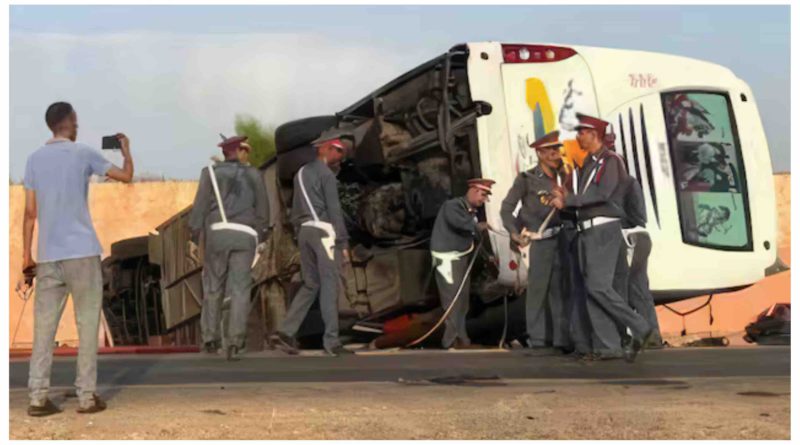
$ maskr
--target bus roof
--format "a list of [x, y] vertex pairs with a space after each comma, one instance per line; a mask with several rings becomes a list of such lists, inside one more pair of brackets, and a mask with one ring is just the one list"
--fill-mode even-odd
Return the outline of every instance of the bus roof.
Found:
[[[731, 89], [739, 85], [741, 81], [727, 68], [717, 64], [682, 56], [645, 51], [538, 42], [539, 43], [522, 43], [532, 45], [550, 45], [574, 49], [578, 55], [584, 59], [589, 67], [596, 88], [599, 111], [603, 113], [611, 110], [620, 104], [655, 90], [685, 89], [692, 88]], [[343, 118], [354, 115], [369, 115], [372, 110], [372, 98], [383, 95], [442, 62], [450, 52], [476, 51], [486, 48], [490, 48], [499, 53], [504, 42], [485, 41], [455, 45], [450, 50], [423, 63], [387, 83], [338, 113]], [[643, 89], [638, 84], [642, 81], [651, 83], [649, 88]]]

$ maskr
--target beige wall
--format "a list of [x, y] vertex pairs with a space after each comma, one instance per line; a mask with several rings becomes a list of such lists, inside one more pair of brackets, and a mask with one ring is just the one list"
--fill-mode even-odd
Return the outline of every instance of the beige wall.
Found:
[[[791, 217], [791, 200], [790, 196], [791, 190], [791, 177], [789, 173], [775, 174], [776, 201], [778, 208], [778, 222], [779, 234], [778, 241], [779, 247], [789, 247], [791, 242], [790, 215]], [[788, 261], [788, 257], [784, 259]]]
[[[145, 235], [156, 226], [190, 204], [196, 190], [196, 182], [159, 182], [126, 184], [92, 184], [90, 188], [90, 210], [105, 256], [109, 253], [110, 245], [117, 240]], [[790, 272], [768, 278], [744, 291], [715, 297], [712, 306], [715, 322], [710, 326], [707, 308], [687, 317], [687, 332], [692, 333], [711, 333], [724, 334], [741, 331], [754, 317], [773, 302], [790, 302]], [[22, 302], [12, 290], [20, 277], [21, 259], [21, 229], [24, 194], [22, 186], [11, 186], [10, 191], [10, 333], [12, 337], [19, 318], [20, 326], [16, 341], [17, 347], [27, 347], [31, 342], [33, 303], [29, 302], [21, 318]], [[790, 174], [775, 175], [779, 222], [778, 251], [785, 262], [789, 263], [790, 227]], [[59, 342], [74, 343], [76, 339], [71, 304], [67, 305], [57, 338]], [[666, 336], [677, 335], [682, 329], [681, 319], [664, 308], [659, 306], [658, 311], [661, 324]], [[705, 296], [669, 306], [682, 311], [695, 307], [705, 301]]]
[[[118, 240], [145, 235], [156, 226], [190, 204], [196, 191], [197, 183], [193, 181], [176, 182], [153, 182], [126, 184], [114, 183], [94, 183], [90, 185], [89, 199], [92, 218], [102, 247], [104, 257], [110, 253], [110, 245]], [[23, 311], [23, 301], [14, 293], [14, 288], [21, 275], [22, 247], [22, 218], [24, 207], [24, 191], [21, 185], [10, 186], [10, 234], [10, 283], [10, 342], [14, 340], [16, 347], [30, 347], [33, 322], [33, 298], [28, 302]], [[74, 325], [73, 308], [69, 301], [57, 333], [57, 342], [69, 344], [77, 344], [77, 337]], [[12, 338], [19, 322], [19, 329], [16, 339]], [[36, 252], [34, 243], [34, 257]]]

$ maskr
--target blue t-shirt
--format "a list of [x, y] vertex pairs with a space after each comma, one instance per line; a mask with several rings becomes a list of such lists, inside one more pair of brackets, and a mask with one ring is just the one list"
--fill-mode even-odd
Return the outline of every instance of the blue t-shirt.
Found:
[[89, 180], [92, 175], [105, 175], [112, 165], [100, 152], [82, 144], [69, 141], [56, 141], [42, 146], [28, 157], [24, 180], [24, 188], [35, 191], [37, 204], [38, 244], [38, 254], [36, 259], [39, 263], [102, 255], [102, 249], [92, 223], [88, 206], [88, 188]]

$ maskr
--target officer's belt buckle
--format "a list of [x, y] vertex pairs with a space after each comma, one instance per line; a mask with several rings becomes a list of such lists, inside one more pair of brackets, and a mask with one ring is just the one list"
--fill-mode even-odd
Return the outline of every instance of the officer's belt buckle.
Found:
[[600, 216], [576, 223], [577, 232], [580, 233], [587, 231], [597, 226], [617, 221], [619, 221], [619, 218], [607, 217]]
[[549, 239], [555, 237], [561, 230], [561, 226], [555, 226], [547, 229], [543, 231], [540, 239], [544, 240], [545, 239]]

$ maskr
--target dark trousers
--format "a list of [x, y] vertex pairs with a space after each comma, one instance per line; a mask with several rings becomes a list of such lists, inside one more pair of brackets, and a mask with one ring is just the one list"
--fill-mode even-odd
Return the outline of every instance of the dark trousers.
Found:
[[651, 329], [655, 329], [658, 334], [654, 341], [661, 343], [659, 324], [654, 305], [654, 300], [649, 288], [649, 281], [647, 269], [649, 256], [652, 248], [652, 244], [648, 233], [632, 233], [630, 237], [635, 244], [632, 261], [630, 267], [628, 286], [628, 296], [630, 305], [641, 315], [644, 317]]
[[560, 234], [555, 237], [531, 242], [529, 249], [529, 257], [530, 261], [526, 297], [526, 328], [531, 346], [544, 346], [549, 343], [556, 347], [566, 347], [570, 345], [568, 320], [565, 313], [564, 300], [565, 287], [563, 281], [562, 269], [564, 269], [562, 236]]
[[[463, 344], [471, 344], [466, 327], [466, 317], [469, 309], [470, 289], [470, 277], [465, 275], [472, 255], [465, 255], [452, 262], [452, 283], [448, 283], [446, 279], [435, 269], [434, 272], [442, 308], [446, 311], [455, 297], [459, 287], [464, 279], [464, 285], [456, 303], [445, 321], [445, 330], [441, 343], [443, 348], [448, 348], [452, 346], [456, 339], [460, 339]], [[440, 264], [438, 259], [434, 259], [434, 267]]]
[[321, 240], [325, 234], [322, 230], [312, 227], [301, 226], [298, 233], [298, 247], [300, 251], [301, 270], [303, 285], [295, 295], [278, 330], [291, 337], [295, 336], [306, 316], [315, 299], [319, 296], [321, 313], [324, 324], [323, 345], [326, 350], [330, 350], [341, 345], [339, 334], [338, 294], [340, 282], [339, 266], [341, 253], [339, 249], [335, 249], [335, 259], [329, 259]]
[[568, 321], [568, 329], [570, 338], [576, 352], [583, 354], [592, 352], [591, 325], [587, 307], [588, 296], [580, 266], [578, 242], [578, 234], [574, 227], [565, 227], [561, 233], [563, 237], [563, 250], [567, 274], [565, 282], [568, 288], [566, 293], [565, 310], [565, 316]]
[[589, 298], [588, 309], [597, 339], [602, 342], [594, 348], [601, 350], [609, 348], [613, 351], [621, 350], [621, 346], [617, 346], [615, 337], [620, 337], [617, 325], [605, 323], [607, 317], [618, 325], [630, 329], [634, 337], [642, 338], [651, 330], [645, 319], [634, 311], [621, 295], [614, 288], [613, 283], [623, 241], [620, 223], [611, 222], [588, 229], [579, 233], [578, 240], [581, 269]]
[[[229, 230], [208, 231], [202, 276], [204, 295], [201, 313], [201, 328], [204, 343], [223, 340], [225, 345], [234, 345], [241, 349], [245, 348], [247, 321], [251, 307], [250, 299], [252, 282], [251, 267], [255, 252], [256, 243], [254, 237], [245, 233]], [[221, 324], [223, 317], [224, 300], [229, 300], [229, 308], [224, 332], [220, 333]]]

